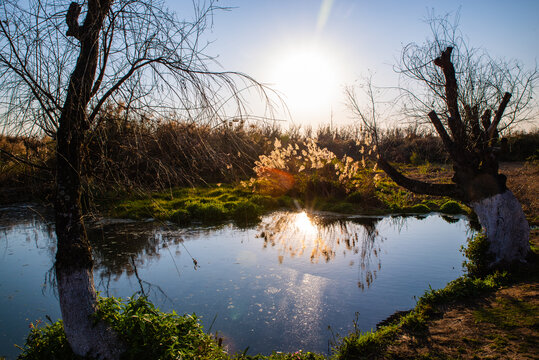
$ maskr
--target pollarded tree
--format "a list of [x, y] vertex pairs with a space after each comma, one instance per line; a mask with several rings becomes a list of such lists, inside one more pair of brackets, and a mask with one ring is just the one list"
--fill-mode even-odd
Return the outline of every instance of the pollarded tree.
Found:
[[[503, 266], [511, 263], [525, 261], [530, 250], [529, 237], [529, 227], [520, 203], [506, 185], [506, 176], [499, 172], [498, 154], [500, 150], [498, 142], [499, 128], [505, 129], [525, 118], [522, 111], [529, 107], [534, 83], [537, 79], [537, 71], [525, 72], [516, 64], [496, 62], [482, 52], [467, 48], [461, 37], [455, 37], [456, 31], [445, 18], [432, 21], [434, 40], [423, 46], [410, 45], [405, 48], [400, 71], [410, 79], [419, 81], [423, 86], [404, 90], [408, 102], [406, 112], [419, 118], [423, 116], [428, 119], [441, 139], [452, 161], [454, 173], [452, 183], [440, 184], [428, 183], [409, 178], [386, 161], [379, 147], [375, 151], [377, 164], [399, 185], [415, 193], [439, 196], [447, 196], [463, 202], [473, 209], [486, 233], [489, 243], [489, 252], [493, 254], [491, 266]], [[374, 89], [369, 85], [367, 93], [372, 106], [367, 110], [360, 104], [354, 90], [349, 88], [347, 92], [349, 105], [361, 121], [373, 142], [377, 143], [380, 131], [377, 122]]]
[[[204, 55], [204, 44], [200, 38], [216, 8], [213, 1], [194, 6], [194, 19], [180, 22], [159, 0], [90, 0], [79, 3], [56, 0], [5, 0], [0, 3], [0, 117], [4, 132], [30, 135], [44, 132], [56, 139], [56, 219], [57, 251], [55, 265], [57, 285], [65, 333], [75, 354], [107, 359], [117, 359], [124, 350], [117, 336], [101, 322], [96, 325], [90, 317], [96, 310], [96, 296], [93, 279], [93, 262], [80, 205], [84, 146], [98, 127], [99, 111], [107, 104], [124, 104], [132, 114], [135, 110], [150, 120], [154, 114], [178, 110], [193, 117], [219, 118], [223, 109], [234, 110], [236, 115], [244, 110], [242, 98], [238, 90], [246, 85], [262, 88], [248, 76], [236, 73], [212, 72], [208, 67], [211, 58]], [[231, 104], [223, 104], [224, 99], [232, 99]]]

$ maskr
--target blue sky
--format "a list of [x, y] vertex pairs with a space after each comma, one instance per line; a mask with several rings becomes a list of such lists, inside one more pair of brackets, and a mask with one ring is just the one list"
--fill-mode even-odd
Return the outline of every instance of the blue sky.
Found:
[[[539, 0], [515, 0], [511, 2], [494, 0], [445, 1], [431, 0], [394, 1], [338, 0], [220, 0], [217, 4], [224, 7], [232, 7], [231, 11], [220, 11], [215, 14], [213, 28], [205, 36], [213, 42], [208, 49], [210, 55], [218, 56], [218, 60], [224, 69], [244, 72], [277, 89], [287, 101], [291, 116], [281, 113], [279, 117], [287, 118], [296, 124], [315, 126], [332, 121], [337, 124], [349, 124], [352, 116], [345, 109], [342, 87], [370, 73], [374, 74], [374, 83], [383, 86], [397, 86], [399, 77], [393, 72], [403, 46], [411, 42], [422, 43], [431, 33], [424, 20], [431, 11], [438, 15], [460, 12], [460, 29], [472, 46], [486, 49], [492, 57], [519, 60], [528, 68], [533, 68], [539, 59]], [[180, 13], [188, 10], [179, 8], [178, 3], [168, 0], [170, 7]], [[306, 76], [317, 69], [322, 69], [310, 81]]]

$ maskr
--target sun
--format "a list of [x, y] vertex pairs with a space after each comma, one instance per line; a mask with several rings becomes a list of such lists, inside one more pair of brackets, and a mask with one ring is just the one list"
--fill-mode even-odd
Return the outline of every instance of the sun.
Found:
[[293, 115], [301, 115], [318, 114], [322, 111], [329, 115], [333, 104], [337, 101], [341, 92], [341, 86], [342, 82], [341, 75], [342, 64], [338, 60], [338, 54], [333, 53], [327, 48], [314, 44], [294, 47], [289, 47], [275, 56], [271, 69], [271, 80], [276, 90], [283, 94], [284, 99]]

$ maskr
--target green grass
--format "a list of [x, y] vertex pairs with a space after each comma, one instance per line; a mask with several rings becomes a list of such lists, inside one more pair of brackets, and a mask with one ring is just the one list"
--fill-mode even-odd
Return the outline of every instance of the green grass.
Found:
[[439, 211], [445, 214], [466, 214], [467, 212], [463, 206], [462, 206], [457, 202], [453, 200], [450, 200], [441, 205]]
[[140, 220], [150, 218], [161, 220], [168, 220], [183, 225], [195, 222], [206, 224], [211, 224], [229, 220], [233, 220], [240, 224], [245, 224], [257, 222], [262, 214], [282, 206], [286, 201], [263, 195], [256, 194], [242, 189], [229, 186], [219, 187], [180, 188], [164, 193], [156, 193], [122, 199], [115, 203], [107, 205], [111, 208], [109, 215], [116, 217], [136, 219]]
[[[389, 179], [384, 179], [376, 184], [375, 196], [377, 198], [380, 210], [385, 213], [401, 213], [405, 214], [424, 213], [439, 211], [446, 214], [468, 214], [469, 212], [466, 206], [459, 203], [447, 197], [435, 197], [431, 196], [414, 194], [399, 186]], [[356, 200], [355, 196], [352, 200]]]

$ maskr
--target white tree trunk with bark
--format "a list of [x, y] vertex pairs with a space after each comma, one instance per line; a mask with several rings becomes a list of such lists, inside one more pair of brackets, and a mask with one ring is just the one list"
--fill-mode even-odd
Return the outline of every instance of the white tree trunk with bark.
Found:
[[97, 359], [115, 360], [120, 358], [125, 349], [117, 335], [101, 321], [94, 323], [89, 317], [95, 313], [95, 292], [92, 274], [90, 270], [82, 270], [65, 272], [63, 270], [61, 274], [57, 274], [57, 285], [63, 321], [64, 330], [68, 341], [74, 353], [81, 356], [90, 356]]
[[523, 261], [530, 251], [529, 236], [529, 225], [526, 219], [520, 203], [509, 189], [504, 192], [475, 202], [470, 204], [477, 215], [480, 223], [486, 233], [489, 243], [489, 250], [494, 256], [492, 266], [506, 263], [508, 264], [517, 261]]

